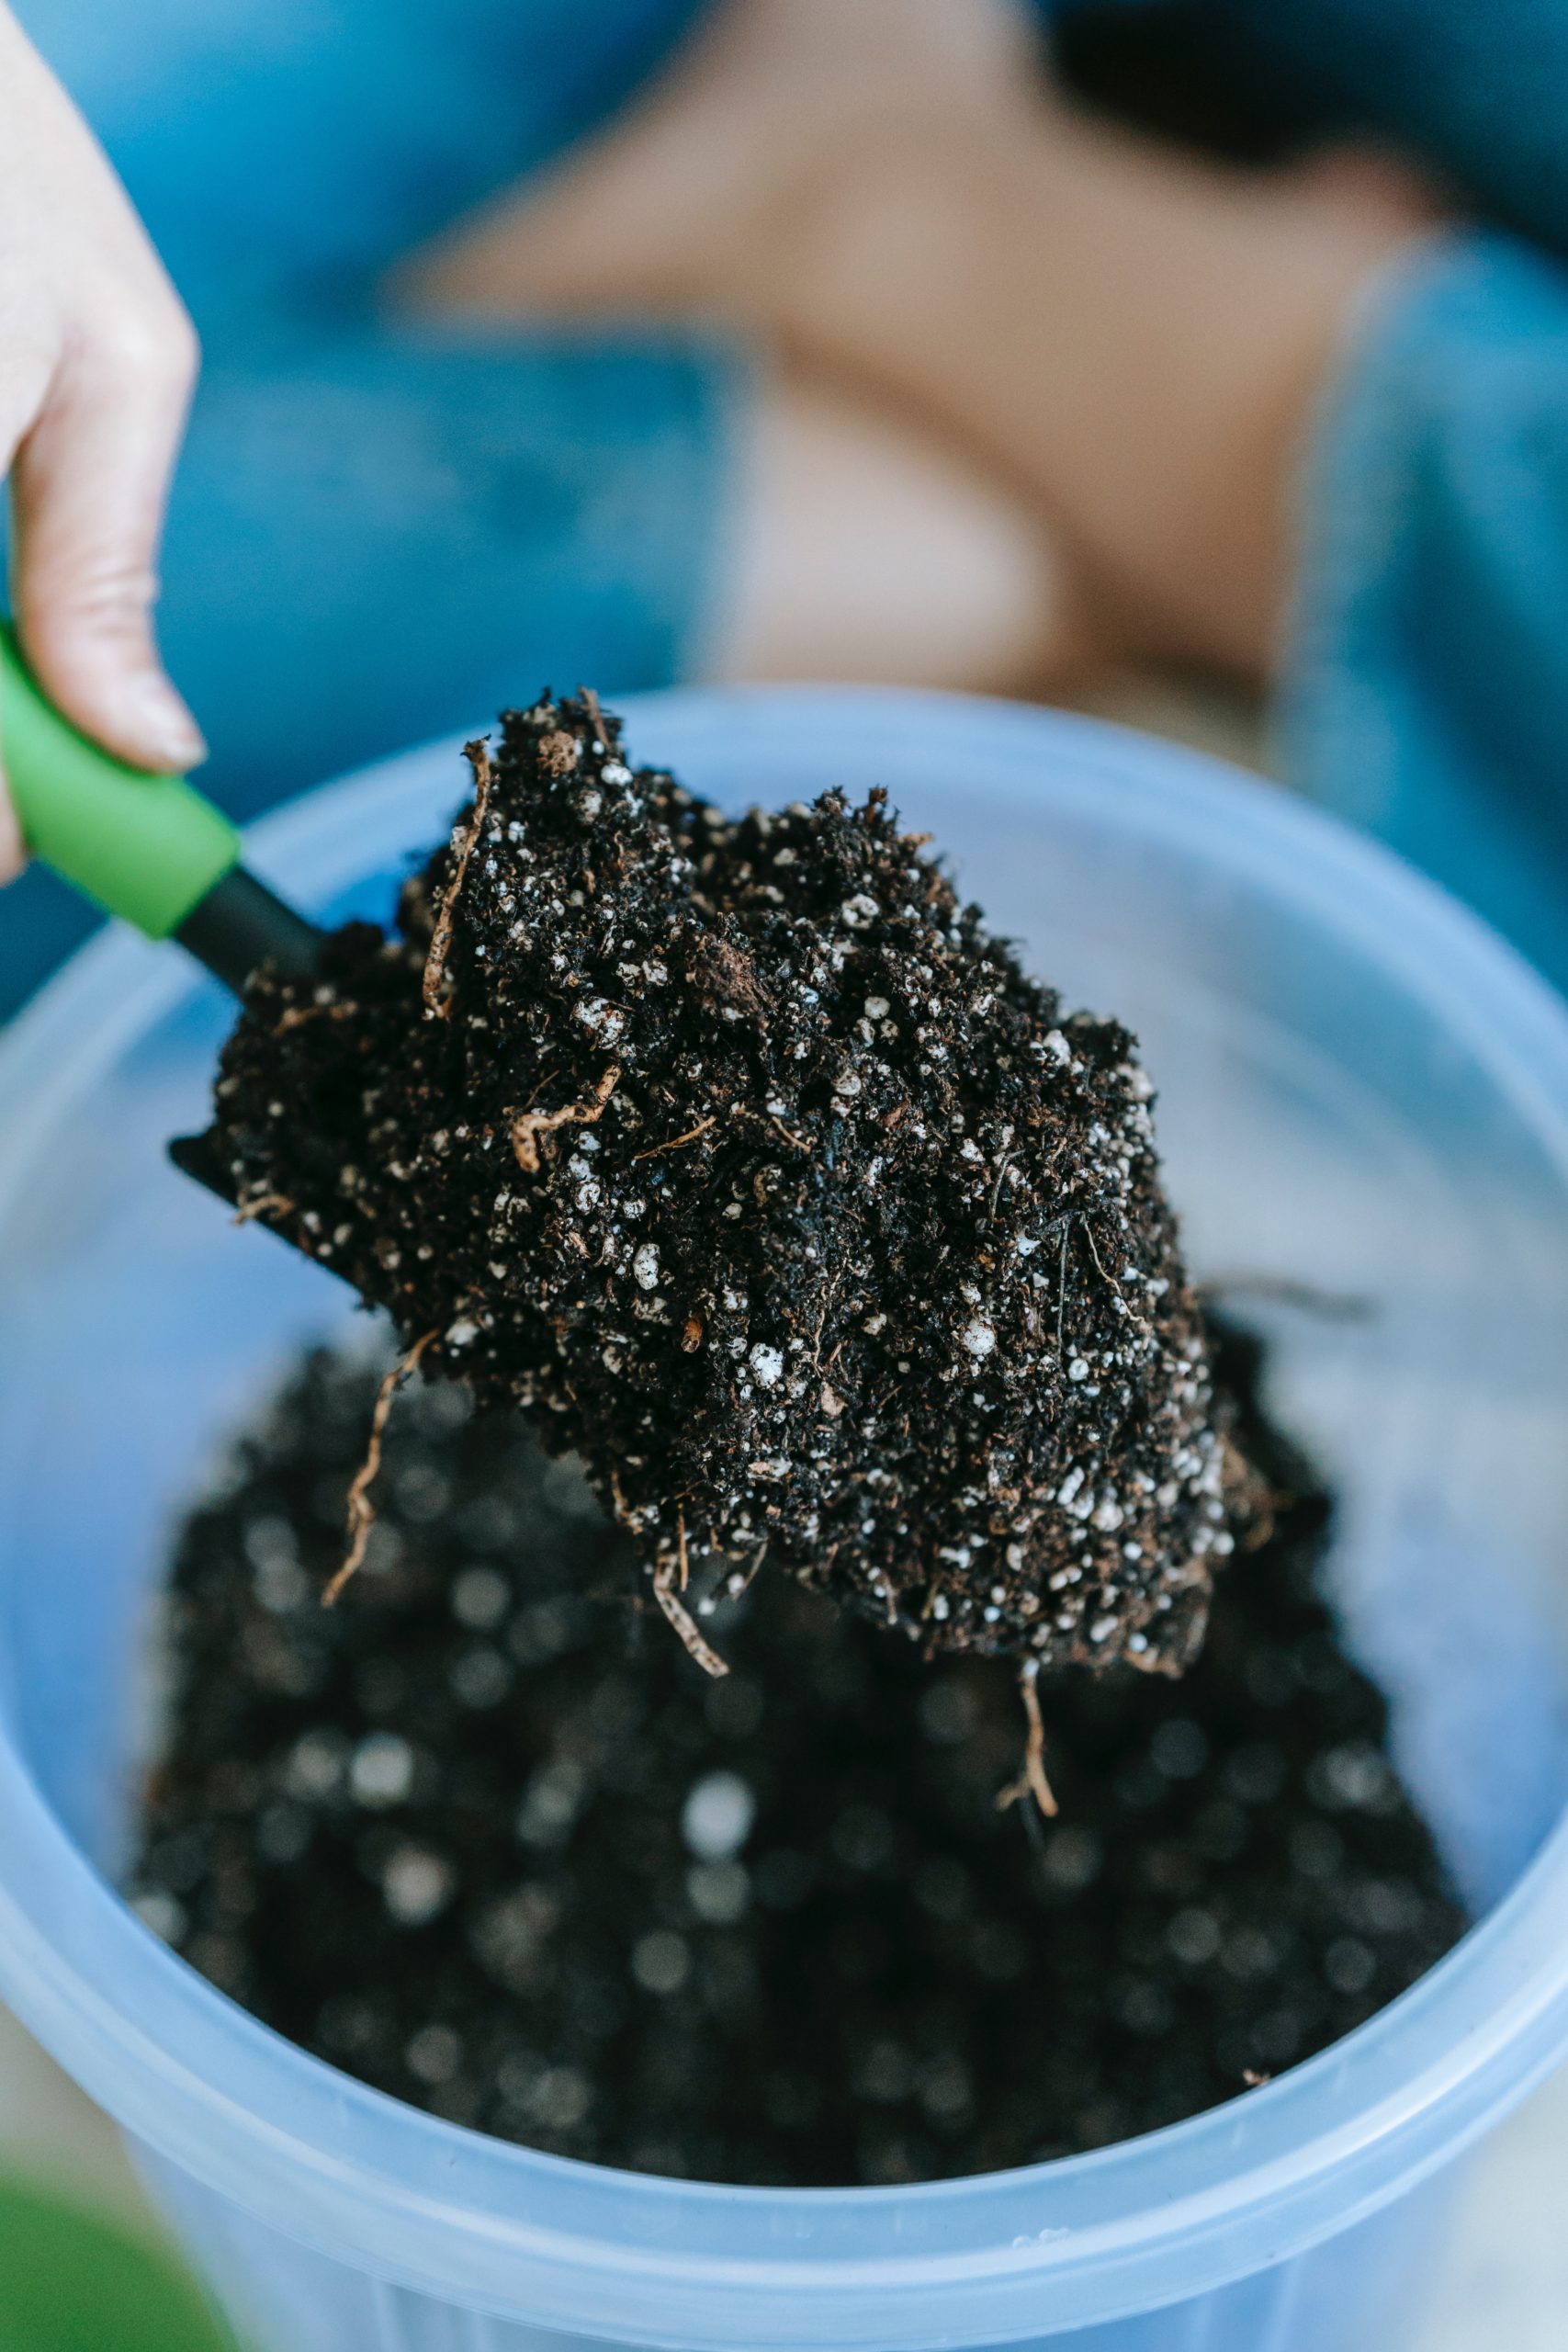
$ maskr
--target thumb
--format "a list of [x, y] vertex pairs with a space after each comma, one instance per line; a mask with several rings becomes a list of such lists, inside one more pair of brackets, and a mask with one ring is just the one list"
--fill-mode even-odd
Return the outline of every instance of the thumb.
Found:
[[162, 669], [152, 629], [156, 554], [170, 470], [182, 428], [194, 369], [194, 345], [177, 312], [168, 335], [138, 337], [118, 350], [87, 352], [64, 363], [13, 464], [14, 597], [20, 635], [41, 684], [70, 718], [109, 750], [138, 766], [183, 771], [206, 755], [199, 730]]

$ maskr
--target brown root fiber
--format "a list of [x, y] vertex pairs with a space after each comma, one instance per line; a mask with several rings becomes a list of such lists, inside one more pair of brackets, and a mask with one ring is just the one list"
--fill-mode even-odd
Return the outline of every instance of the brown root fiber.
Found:
[[707, 1675], [717, 1680], [729, 1673], [728, 1665], [705, 1640], [680, 1596], [676, 1563], [667, 1558], [659, 1562], [652, 1577], [654, 1595], [664, 1616], [690, 1655]]
[[[404, 1340], [434, 1330], [429, 1363], [533, 1412], [548, 1447], [579, 1451], [655, 1576], [684, 1527], [694, 1584], [731, 1584], [761, 1556], [928, 1646], [1180, 1672], [1201, 1643], [1214, 1568], [1251, 1505], [1248, 1478], [1214, 1403], [1201, 1322], [1158, 1182], [1145, 1079], [1123, 1028], [1064, 1005], [1023, 969], [874, 794], [732, 820], [621, 755], [618, 727], [588, 697], [506, 714], [495, 753], [470, 746], [476, 793], [447, 841], [405, 890], [394, 937], [357, 924], [336, 935], [313, 989], [259, 975], [223, 1059], [212, 1139], [242, 1198], [280, 1193], [299, 1206], [289, 1235], [389, 1310]], [[354, 1006], [353, 1017], [293, 1021], [304, 1001]]]
[[549, 1113], [523, 1112], [511, 1120], [509, 1131], [517, 1164], [525, 1173], [537, 1174], [541, 1168], [538, 1138], [570, 1124], [596, 1125], [620, 1077], [620, 1069], [613, 1066], [601, 1079], [591, 1102], [569, 1104]]
[[1021, 1667], [1019, 1678], [1027, 1726], [1023, 1770], [1018, 1780], [1005, 1787], [998, 1794], [998, 1806], [1004, 1810], [1020, 1800], [1032, 1799], [1043, 1818], [1054, 1818], [1059, 1809], [1044, 1769], [1044, 1730], [1037, 1687], [1039, 1671], [1038, 1664], [1031, 1658]]
[[436, 1334], [431, 1329], [415, 1341], [383, 1377], [378, 1390], [365, 1459], [351, 1483], [345, 1501], [349, 1546], [342, 1563], [322, 1591], [322, 1606], [332, 1607], [363, 1563], [377, 1514], [368, 1494], [380, 1470], [385, 1430], [396, 1392], [415, 1369]]
[[[464, 885], [472, 854], [484, 825], [491, 782], [491, 770], [487, 743], [478, 738], [464, 747], [474, 781], [474, 802], [454, 834], [455, 862], [440, 899], [422, 975], [422, 998], [428, 1015], [447, 1018], [451, 1009], [442, 993], [453, 930], [454, 910]], [[280, 1029], [289, 1018], [284, 1014]]]

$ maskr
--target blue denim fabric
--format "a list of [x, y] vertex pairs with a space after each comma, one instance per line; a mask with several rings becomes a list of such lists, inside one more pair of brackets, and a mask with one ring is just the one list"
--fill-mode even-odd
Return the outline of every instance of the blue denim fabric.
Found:
[[1568, 989], [1568, 272], [1556, 257], [1568, 252], [1568, 5], [1547, 0], [1225, 0], [1226, 10], [1274, 53], [1348, 102], [1371, 128], [1396, 136], [1439, 168], [1485, 216], [1521, 233], [1460, 235], [1436, 243], [1393, 275], [1371, 305], [1323, 417], [1307, 490], [1305, 560], [1280, 722], [1288, 774], [1320, 799], [1372, 830], [1484, 912], [1562, 988]]
[[1209, 0], [1212, 17], [1240, 31], [1256, 52], [1309, 93], [1325, 115], [1359, 121], [1429, 159], [1487, 216], [1546, 244], [1568, 248], [1568, 8], [1562, 0]]
[[297, 312], [313, 296], [335, 314], [366, 302], [377, 274], [404, 250], [590, 130], [662, 62], [709, 0], [11, 0], [14, 11], [103, 140], [181, 290], [206, 324], [224, 313]]
[[[688, 664], [711, 594], [740, 373], [733, 357], [693, 341], [420, 335], [377, 322], [370, 293], [395, 254], [586, 130], [663, 58], [705, 5], [696, 0], [20, 0], [21, 16], [104, 136], [204, 330], [208, 366], [170, 514], [164, 628], [172, 663], [215, 745], [209, 782], [241, 814], [358, 757], [457, 725], [543, 682], [594, 677], [615, 688], [663, 681]], [[1367, 313], [1318, 431], [1307, 495], [1307, 549], [1280, 713], [1292, 778], [1450, 882], [1568, 986], [1568, 279], [1546, 255], [1568, 248], [1568, 0], [1217, 0], [1221, 15], [1325, 101], [1404, 140], [1532, 243], [1481, 235], [1441, 243], [1391, 278]], [[31, 877], [0, 907], [0, 1010], [82, 923], [43, 877]]]
[[[104, 140], [202, 332], [206, 360], [165, 534], [161, 631], [167, 659], [213, 746], [203, 786], [243, 818], [345, 765], [469, 723], [549, 684], [624, 690], [668, 682], [690, 666], [708, 622], [744, 370], [735, 355], [699, 336], [423, 332], [377, 316], [375, 283], [402, 251], [585, 130], [659, 62], [697, 12], [694, 0], [19, 0], [20, 17]], [[0, 1013], [13, 1004], [86, 926], [87, 916], [48, 876], [30, 875], [0, 902]]]
[[1562, 988], [1568, 985], [1568, 272], [1506, 238], [1475, 235], [1440, 239], [1393, 272], [1373, 300], [1325, 409], [1304, 492], [1304, 559], [1280, 724], [1286, 774], [1329, 806], [1374, 831], [1490, 917]]
[[[1323, 115], [1396, 138], [1436, 167], [1495, 228], [1436, 241], [1392, 273], [1369, 304], [1320, 419], [1303, 493], [1305, 550], [1278, 714], [1284, 770], [1292, 781], [1381, 837], [1479, 908], [1564, 989], [1568, 984], [1568, 274], [1554, 256], [1568, 254], [1568, 0], [1208, 0], [1208, 24], [1299, 84]], [[1159, 5], [1148, 0], [1038, 0], [1047, 18], [1068, 6]]]

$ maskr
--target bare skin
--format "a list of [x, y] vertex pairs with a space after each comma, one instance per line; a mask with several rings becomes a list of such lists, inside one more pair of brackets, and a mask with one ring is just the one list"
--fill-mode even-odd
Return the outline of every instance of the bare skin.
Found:
[[573, 147], [550, 172], [500, 195], [406, 262], [393, 277], [394, 297], [421, 306], [511, 315], [535, 310], [682, 313], [706, 306], [733, 314], [746, 274], [760, 263], [770, 269], [779, 215], [799, 203], [818, 165], [879, 136], [890, 123], [925, 124], [953, 113], [982, 126], [1032, 116], [1032, 52], [1010, 0], [728, 0], [709, 13], [661, 77], [597, 135]]
[[[187, 768], [204, 754], [199, 731], [160, 666], [152, 635], [156, 550], [169, 472], [178, 446], [197, 363], [196, 339], [181, 305], [104, 156], [64, 95], [0, 4], [0, 473], [8, 473], [15, 550], [11, 590], [21, 636], [35, 667], [54, 698], [77, 723], [134, 764]], [[23, 850], [13, 815], [0, 787], [0, 881], [17, 868]]]
[[1297, 470], [1315, 403], [1368, 288], [1433, 221], [1433, 202], [1411, 174], [1391, 160], [1355, 158], [1285, 175], [1224, 172], [1077, 118], [1054, 97], [1020, 53], [1013, 13], [997, 1], [731, 0], [657, 89], [546, 180], [494, 205], [411, 265], [397, 291], [418, 306], [503, 317], [604, 314], [721, 318], [747, 328], [810, 377], [852, 392], [869, 414], [922, 427], [1034, 518], [1052, 548], [1057, 585], [1035, 666], [1069, 670], [1089, 643], [1120, 656], [1200, 662], [1263, 681], [1276, 658], [1292, 570], [1291, 516]]
[[776, 375], [765, 383], [750, 424], [728, 582], [706, 646], [708, 673], [726, 680], [840, 679], [1014, 694], [1061, 686], [1093, 662], [1094, 651], [1057, 535], [985, 471], [934, 434], [810, 376]]
[[[745, 275], [777, 194], [778, 163], [829, 122], [852, 139], [869, 114], [926, 109], [936, 91], [983, 114], [1015, 102], [1030, 74], [1029, 46], [1010, 0], [807, 0], [720, 9], [655, 90], [545, 179], [502, 197], [397, 271], [389, 290], [396, 306], [443, 316], [744, 314], [722, 291]], [[1098, 655], [1058, 531], [943, 432], [818, 366], [774, 351], [765, 324], [755, 405], [742, 460], [724, 605], [709, 628], [705, 670], [719, 678], [855, 678], [1020, 694], [1063, 684]]]

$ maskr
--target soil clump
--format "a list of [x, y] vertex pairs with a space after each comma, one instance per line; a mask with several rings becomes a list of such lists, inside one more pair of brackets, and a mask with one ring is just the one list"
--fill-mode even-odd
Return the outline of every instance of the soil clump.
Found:
[[[662, 1610], [710, 1672], [726, 1662], [697, 1621], [767, 1564], [939, 1651], [1006, 1652], [1033, 1673], [1066, 1662], [1180, 1672], [1199, 1650], [1216, 1565], [1255, 1522], [1258, 1494], [1228, 1434], [1153, 1149], [1149, 1082], [1119, 1023], [1067, 1009], [996, 938], [875, 793], [731, 820], [660, 773], [626, 764], [617, 725], [588, 695], [504, 715], [498, 747], [469, 746], [475, 791], [446, 842], [405, 888], [393, 934], [356, 923], [335, 934], [315, 986], [259, 975], [224, 1055], [209, 1138], [240, 1204], [388, 1309], [406, 1351], [532, 1417], [548, 1452], [573, 1451], [637, 1549]], [[375, 1505], [368, 1479], [356, 1486], [350, 1564], [356, 1564]]]

